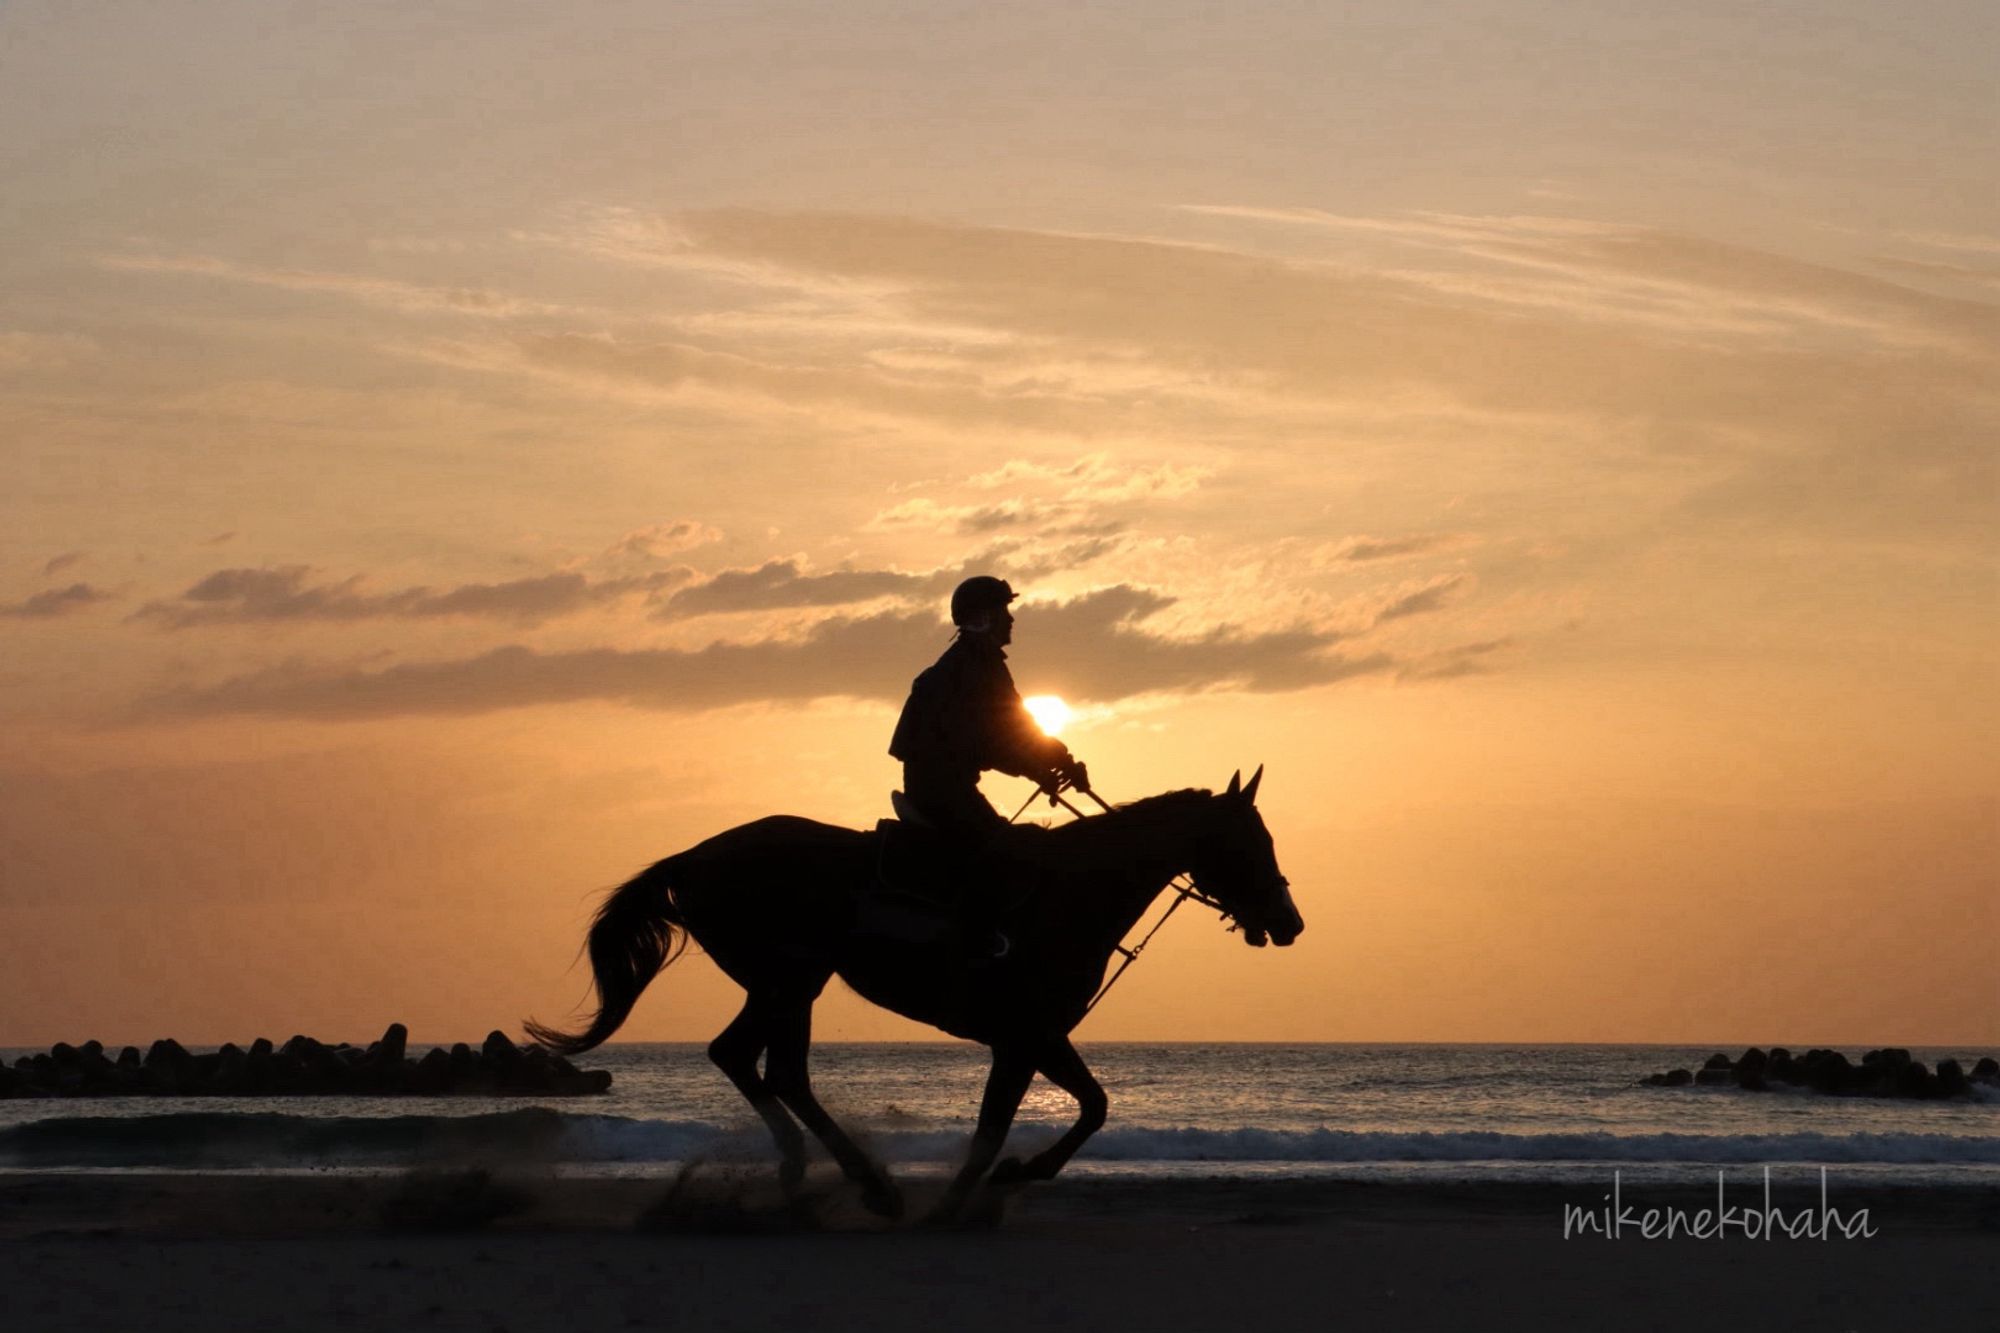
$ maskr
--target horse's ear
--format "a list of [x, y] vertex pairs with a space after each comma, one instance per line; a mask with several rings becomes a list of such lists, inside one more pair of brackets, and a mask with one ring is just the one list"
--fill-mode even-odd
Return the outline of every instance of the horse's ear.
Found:
[[1242, 793], [1247, 802], [1254, 803], [1258, 788], [1265, 768], [1260, 764], [1257, 770], [1244, 788]]
[[1233, 773], [1225, 795], [1232, 796], [1239, 795], [1241, 788], [1241, 775], [1239, 769]]

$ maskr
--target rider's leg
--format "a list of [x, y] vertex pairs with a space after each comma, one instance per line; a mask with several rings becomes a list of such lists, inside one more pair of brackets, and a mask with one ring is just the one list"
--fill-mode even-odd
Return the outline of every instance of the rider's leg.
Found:
[[799, 995], [776, 1003], [772, 1011], [764, 1082], [809, 1131], [821, 1140], [848, 1178], [862, 1185], [864, 1203], [873, 1211], [892, 1217], [901, 1211], [900, 1195], [891, 1181], [820, 1104], [811, 1088], [808, 1066], [812, 995]]
[[964, 938], [964, 951], [974, 963], [986, 963], [1005, 955], [1010, 945], [998, 926], [1006, 910], [1009, 879], [998, 839], [1009, 823], [978, 790], [976, 771], [931, 772], [918, 765], [905, 765], [905, 794], [932, 825], [950, 839], [955, 849], [956, 913]]

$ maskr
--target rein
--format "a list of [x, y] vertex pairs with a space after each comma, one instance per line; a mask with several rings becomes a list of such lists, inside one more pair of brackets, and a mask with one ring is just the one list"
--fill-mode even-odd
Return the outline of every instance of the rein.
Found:
[[[1166, 886], [1174, 891], [1174, 898], [1152, 927], [1138, 943], [1127, 948], [1122, 942], [1114, 945], [1114, 949], [1122, 958], [1120, 965], [1103, 983], [1086, 1005], [1082, 1017], [1087, 1017], [1137, 959], [1152, 939], [1184, 902], [1192, 900], [1215, 911], [1226, 921], [1230, 919], [1230, 914], [1219, 901], [1199, 890], [1189, 876], [1177, 876]], [[1058, 793], [1052, 792], [1050, 798], [1052, 804], [1059, 804], [1078, 819], [1085, 818], [1084, 814]], [[1092, 790], [1082, 789], [1108, 815], [1113, 808]], [[1014, 818], [1018, 819], [1028, 806], [1025, 802]], [[1030, 794], [1029, 801], [1033, 800], [1038, 793]]]
[[1178, 876], [1168, 884], [1176, 896], [1154, 925], [1136, 945], [1128, 947], [1121, 943], [1114, 946], [1115, 951], [1123, 956], [1120, 965], [1091, 998], [1082, 1014], [1085, 1018], [1109, 992], [1130, 966], [1136, 961], [1153, 937], [1182, 904], [1191, 899], [1214, 910], [1227, 921], [1229, 915], [1219, 902], [1198, 890], [1190, 880]]

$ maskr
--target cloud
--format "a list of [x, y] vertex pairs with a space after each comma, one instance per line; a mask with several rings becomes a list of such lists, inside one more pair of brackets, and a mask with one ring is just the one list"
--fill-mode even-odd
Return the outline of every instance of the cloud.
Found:
[[928, 498], [918, 497], [900, 503], [873, 516], [865, 526], [869, 530], [892, 530], [900, 528], [918, 528], [962, 535], [978, 535], [1006, 528], [1032, 525], [1052, 517], [1054, 511], [1019, 500], [1011, 500], [988, 505], [947, 505]]
[[113, 594], [83, 582], [78, 582], [59, 589], [51, 589], [32, 595], [18, 603], [0, 604], [0, 617], [28, 619], [45, 619], [65, 615], [96, 603], [113, 599]]
[[668, 597], [656, 613], [659, 619], [679, 619], [702, 615], [850, 605], [884, 598], [934, 602], [973, 574], [997, 573], [1019, 581], [1031, 581], [1055, 572], [1075, 570], [1118, 548], [1115, 537], [1091, 537], [1050, 548], [1032, 548], [1013, 540], [998, 542], [956, 564], [917, 573], [889, 570], [845, 569], [808, 573], [797, 559], [772, 560], [754, 568], [724, 570]]
[[483, 288], [430, 286], [375, 276], [258, 266], [211, 256], [110, 254], [96, 257], [98, 265], [115, 270], [196, 277], [346, 299], [410, 314], [442, 313], [492, 319], [577, 314], [575, 307], [517, 298]]
[[649, 525], [624, 534], [605, 552], [608, 557], [631, 556], [657, 558], [721, 540], [724, 534], [713, 526], [692, 520], [678, 520], [673, 522]]
[[718, 613], [842, 605], [892, 596], [912, 596], [935, 586], [935, 578], [887, 571], [838, 570], [820, 574], [804, 574], [796, 560], [774, 560], [752, 569], [724, 570], [707, 580], [677, 591], [659, 608], [659, 618], [668, 619]]
[[1057, 464], [1016, 458], [970, 479], [969, 485], [984, 489], [1035, 482], [1053, 488], [1063, 500], [1104, 502], [1152, 498], [1174, 498], [1191, 493], [1214, 473], [1207, 467], [1169, 464], [1121, 465], [1104, 452], [1095, 452], [1072, 462]]
[[1363, 562], [1398, 558], [1455, 548], [1465, 543], [1463, 537], [1447, 534], [1430, 534], [1391, 539], [1383, 539], [1365, 535], [1351, 536], [1333, 544], [1325, 553], [1325, 558], [1340, 562]]
[[362, 575], [330, 583], [308, 583], [313, 570], [304, 564], [278, 567], [221, 569], [186, 589], [176, 601], [146, 603], [130, 618], [173, 630], [221, 624], [365, 620], [374, 618], [481, 617], [537, 622], [578, 611], [638, 592], [655, 593], [689, 578], [686, 570], [668, 570], [640, 576], [595, 580], [572, 571], [492, 584], [467, 584], [443, 590], [420, 586], [378, 593], [365, 591]]
[[1936, 248], [1980, 254], [2000, 255], [2000, 236], [1927, 232], [1923, 233], [1904, 233], [1904, 239]]
[[1104, 518], [1104, 512], [1122, 505], [1179, 498], [1196, 490], [1214, 472], [1210, 468], [1170, 464], [1128, 465], [1117, 463], [1104, 453], [1094, 453], [1076, 461], [1056, 464], [1017, 459], [970, 478], [965, 484], [978, 492], [1011, 485], [1049, 493], [1045, 500], [1017, 496], [983, 503], [949, 504], [927, 497], [910, 498], [875, 514], [864, 527], [877, 531], [916, 528], [974, 536], [1010, 528], [1040, 527], [1046, 532], [1107, 534], [1121, 528], [1122, 520]]
[[[911, 678], [945, 647], [948, 631], [933, 612], [892, 610], [872, 615], [823, 619], [799, 637], [742, 642], [718, 641], [700, 649], [598, 649], [546, 653], [514, 644], [468, 658], [329, 673], [293, 664], [155, 698], [145, 710], [155, 714], [203, 715], [242, 713], [337, 719], [473, 714], [518, 707], [599, 699], [670, 711], [696, 711], [754, 702], [793, 703], [838, 696], [891, 703], [901, 698]], [[1175, 601], [1149, 589], [1118, 584], [1058, 605], [1025, 604], [1016, 665], [1036, 682], [1079, 701], [1112, 701], [1141, 694], [1230, 688], [1257, 691], [1296, 690], [1392, 669], [1396, 662], [1383, 652], [1351, 657], [1334, 651], [1339, 634], [1309, 628], [1250, 634], [1226, 627], [1192, 639], [1150, 632], [1144, 622]]]
[[[1036, 374], [1010, 360], [976, 371], [974, 359], [958, 358], [949, 369], [919, 371], [891, 366], [867, 355], [839, 355], [837, 348], [799, 357], [780, 345], [758, 342], [740, 350], [708, 345], [689, 336], [670, 341], [572, 332], [522, 336], [499, 341], [434, 341], [410, 350], [424, 359], [469, 370], [535, 379], [596, 397], [613, 394], [652, 406], [664, 402], [738, 415], [758, 413], [823, 421], [830, 408], [867, 422], [939, 421], [971, 429], [1029, 431], [1074, 436], [1108, 428], [1106, 409], [1129, 406], [1142, 392], [1123, 383], [1095, 384], [1080, 364], [1064, 374]], [[1145, 391], [1152, 398], [1176, 396], [1174, 384]]]
[[[1453, 269], [1436, 271], [1350, 268], [1148, 242], [846, 215], [713, 210], [681, 219], [693, 243], [721, 256], [898, 285], [917, 314], [981, 324], [1042, 347], [1137, 349], [1173, 384], [1212, 383], [1239, 407], [1436, 389], [1458, 406], [1490, 413], [1573, 413], [1621, 420], [1647, 415], [1752, 428], [1798, 429], [1839, 402], [1844, 416], [1885, 394], [1960, 398], [1986, 375], [1997, 337], [1992, 307], [1938, 296], [1839, 269], [1674, 234], [1565, 219], [1425, 218], [1382, 222], [1383, 230], [1425, 234], [1452, 248]], [[1891, 428], [1897, 414], [1877, 408], [1870, 424]]]
[[58, 555], [45, 562], [41, 571], [44, 577], [50, 577], [81, 562], [86, 557], [83, 551], [69, 551]]
[[1512, 637], [1464, 644], [1405, 663], [1397, 670], [1396, 677], [1399, 681], [1430, 681], [1454, 679], [1477, 674], [1489, 674], [1496, 669], [1490, 662], [1492, 656], [1514, 645]]
[[1008, 501], [994, 505], [977, 507], [958, 519], [955, 530], [962, 534], [976, 534], [1035, 523], [1042, 517], [1042, 511], [1031, 505], [1016, 501]]
[[[1045, 436], [1071, 450], [1085, 440], [1211, 441], [1240, 481], [1303, 456], [1352, 458], [1359, 477], [1388, 449], [1423, 449], [1446, 427], [1455, 434], [1424, 460], [1486, 476], [1510, 468], [1525, 489], [1583, 463], [1593, 484], [1642, 486], [1669, 507], [1709, 490], [1679, 516], [1713, 531], [1754, 518], [1767, 531], [1957, 547], [1988, 518], [1997, 314], [1990, 303], [1945, 296], [1862, 272], [1653, 229], [1574, 218], [1436, 215], [1369, 218], [1211, 204], [1207, 225], [1309, 225], [1331, 257], [1313, 260], [1150, 239], [1082, 235], [866, 215], [726, 209], [623, 222], [677, 265], [758, 275], [770, 300], [797, 295], [798, 336], [723, 344], [719, 331], [681, 324], [677, 336], [496, 338], [426, 352], [452, 364], [740, 418], [811, 418], [818, 427], [923, 424], [993, 439]], [[1074, 462], [1019, 460], [982, 473], [982, 495], [944, 495], [878, 516], [875, 527], [925, 524], [945, 533], [998, 532], [1097, 520], [1125, 494], [1172, 495], [1189, 477], [1086, 478]], [[896, 325], [979, 330], [980, 340], [933, 342], [892, 330]], [[847, 321], [865, 304], [873, 332], [861, 336]]]
[[0, 331], [0, 372], [17, 370], [39, 372], [62, 370], [97, 356], [100, 350], [95, 340], [76, 334], [49, 334], [21, 331]]
[[1195, 214], [1335, 230], [1384, 234], [1401, 240], [1460, 242], [1524, 235], [1586, 236], [1612, 234], [1629, 229], [1580, 219], [1531, 215], [1475, 216], [1422, 212], [1400, 217], [1376, 217], [1336, 214], [1312, 208], [1274, 208], [1222, 205], [1178, 205], [1179, 211]]
[[1968, 283], [1980, 288], [2000, 288], [2000, 269], [1913, 259], [1890, 255], [1876, 256], [1874, 262], [1878, 265], [1937, 281], [1956, 283]]
[[1347, 657], [1331, 650], [1346, 636], [1336, 631], [1302, 627], [1253, 633], [1225, 625], [1194, 637], [1172, 637], [1150, 631], [1144, 622], [1177, 602], [1176, 598], [1132, 585], [1117, 585], [1053, 607], [1028, 604], [1021, 613], [1022, 654], [1031, 653], [1036, 678], [1072, 700], [1109, 702], [1139, 694], [1233, 689], [1255, 692], [1280, 692], [1312, 687], [1391, 668], [1393, 659], [1380, 652]]
[[[622, 224], [681, 264], [762, 275], [795, 331], [734, 341], [722, 327], [686, 323], [615, 338], [601, 329], [428, 343], [409, 352], [453, 365], [737, 419], [812, 420], [816, 428], [947, 428], [989, 440], [1042, 438], [1050, 453], [1093, 440], [1211, 442], [1239, 482], [1292, 456], [1338, 457], [1372, 447], [1419, 447], [1448, 424], [1485, 470], [1514, 466], [1525, 480], [1587, 459], [1602, 480], [1655, 478], [1664, 504], [1717, 485], [1716, 502], [1687, 518], [1731, 523], [1741, 495], [1764, 507], [1768, 527], [1946, 543], [1977, 522], [1984, 450], [1996, 424], [1986, 391], [2000, 338], [1993, 308], [1837, 267], [1646, 228], [1571, 218], [1426, 215], [1369, 218], [1210, 207], [1213, 223], [1311, 225], [1334, 254], [1364, 244], [1344, 263], [1167, 242], [844, 214], [714, 210]], [[1103, 521], [1124, 503], [1169, 501], [1202, 485], [1202, 471], [1174, 458], [1120, 473], [1089, 460], [1036, 461], [1033, 454], [983, 471], [972, 495], [937, 493], [876, 515], [871, 530], [919, 526], [962, 536]], [[948, 327], [982, 336], [933, 342], [906, 330]], [[1872, 496], [1904, 496], [1892, 511], [1870, 517]], [[1953, 515], [1945, 526], [1908, 521], [1927, 509]], [[1909, 466], [1910, 440], [1931, 454]], [[866, 306], [867, 332], [850, 322]]]
[[1467, 298], [1554, 311], [1584, 319], [1687, 332], [1790, 339], [1817, 334], [1859, 335], [1885, 346], [1930, 346], [1965, 351], [1968, 341], [1991, 344], [1993, 321], [1976, 310], [1871, 277], [1658, 229], [1564, 217], [1463, 215], [1429, 212], [1387, 218], [1343, 216], [1313, 210], [1186, 206], [1186, 212], [1368, 235], [1447, 256], [1458, 266], [1445, 271], [1385, 270], [1397, 277]]
[[1373, 622], [1377, 624], [1438, 610], [1448, 603], [1453, 593], [1466, 583], [1467, 576], [1455, 574], [1441, 577], [1413, 590], [1396, 594], [1374, 613]]

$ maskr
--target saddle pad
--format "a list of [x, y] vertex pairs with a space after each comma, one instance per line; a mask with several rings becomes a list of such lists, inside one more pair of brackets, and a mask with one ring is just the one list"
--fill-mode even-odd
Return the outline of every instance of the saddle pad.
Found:
[[877, 879], [879, 887], [949, 910], [955, 909], [962, 896], [964, 853], [950, 845], [943, 837], [932, 831], [886, 818], [875, 826], [878, 837]]

